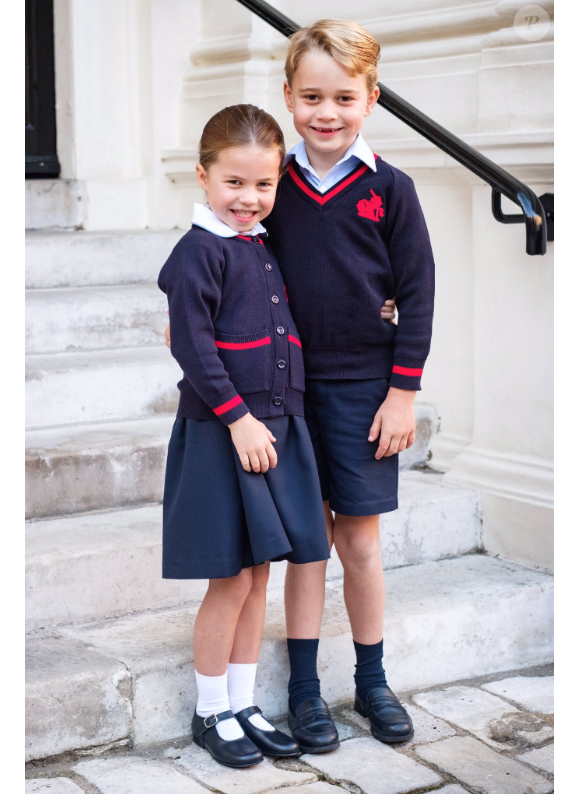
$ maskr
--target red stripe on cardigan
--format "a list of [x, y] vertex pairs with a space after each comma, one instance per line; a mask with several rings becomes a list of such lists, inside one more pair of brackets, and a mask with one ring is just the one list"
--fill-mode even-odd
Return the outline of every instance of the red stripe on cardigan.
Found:
[[216, 347], [223, 349], [238, 350], [249, 349], [271, 344], [271, 337], [269, 336], [255, 341], [242, 343], [232, 343], [219, 341], [215, 340]]
[[289, 334], [288, 337], [289, 342], [291, 342], [302, 348], [302, 345], [299, 339], [298, 339], [292, 335]]
[[322, 196], [318, 195], [306, 185], [298, 175], [290, 163], [288, 166], [288, 172], [295, 183], [308, 195], [321, 205], [323, 205], [368, 170], [368, 166], [364, 165], [360, 168], [350, 177]]
[[[241, 239], [252, 242], [252, 238], [250, 237], [245, 236], [241, 235], [237, 235], [238, 238]], [[262, 241], [259, 237], [255, 239], [262, 245], [264, 245], [263, 241]]]
[[216, 408], [212, 409], [214, 413], [218, 416], [223, 414], [237, 406], [242, 402], [242, 398], [238, 395], [227, 402]]
[[411, 377], [416, 376], [421, 376], [423, 372], [423, 369], [417, 368], [409, 368], [398, 366], [393, 366], [392, 371], [393, 374], [398, 374]]

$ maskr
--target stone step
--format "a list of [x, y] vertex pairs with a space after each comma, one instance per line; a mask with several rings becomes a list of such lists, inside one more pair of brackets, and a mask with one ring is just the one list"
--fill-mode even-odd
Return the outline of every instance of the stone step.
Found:
[[26, 418], [28, 427], [56, 426], [77, 423], [143, 418], [176, 409], [178, 396], [177, 383], [182, 377], [181, 370], [165, 346], [30, 356], [26, 357]]
[[[196, 695], [191, 643], [196, 606], [185, 608], [145, 613], [83, 626], [60, 628], [52, 636], [32, 637], [28, 642], [29, 652], [27, 694], [28, 729], [27, 760], [131, 738], [139, 746], [187, 736]], [[428, 687], [477, 676], [549, 663], [552, 659], [553, 578], [547, 574], [482, 555], [470, 555], [455, 559], [424, 563], [386, 571], [385, 664], [390, 684], [396, 692]], [[321, 639], [319, 668], [324, 696], [331, 705], [352, 699], [354, 652], [339, 579], [328, 583], [326, 608]], [[282, 595], [278, 589], [270, 593], [257, 680], [257, 701], [269, 717], [286, 712], [286, 684], [288, 675]]]
[[27, 290], [26, 295], [26, 353], [33, 354], [157, 345], [164, 344], [164, 330], [168, 322], [166, 298], [155, 283], [136, 284], [102, 287], [64, 288], [41, 290]]
[[125, 284], [156, 281], [160, 270], [175, 245], [184, 234], [183, 230], [146, 231], [110, 231], [106, 232], [68, 231], [31, 231], [26, 233], [26, 287], [42, 289], [57, 287], [72, 287]]
[[166, 415], [146, 420], [62, 427], [28, 431], [26, 435], [26, 517], [31, 518], [126, 506], [161, 501], [167, 446], [175, 416]]
[[[30, 518], [63, 515], [83, 511], [105, 509], [160, 501], [162, 497], [166, 451], [174, 416], [163, 416], [143, 420], [47, 428], [28, 431], [26, 441], [26, 517]], [[438, 425], [438, 416], [432, 405], [415, 405], [417, 432], [415, 444], [399, 456], [401, 469], [424, 464], [428, 460], [429, 445]]]
[[[26, 531], [27, 630], [106, 618], [143, 610], [177, 606], [186, 602], [199, 603], [205, 593], [207, 582], [161, 580], [161, 545], [162, 505], [150, 505], [142, 508], [80, 515], [27, 523]], [[382, 563], [386, 569], [473, 552], [480, 547], [481, 519], [478, 493], [464, 489], [442, 485], [442, 475], [420, 472], [402, 472], [400, 479], [400, 510], [381, 516]], [[283, 587], [285, 563], [272, 565], [271, 587]], [[341, 578], [342, 567], [334, 551], [328, 570], [328, 579]]]
[[83, 196], [82, 182], [75, 180], [42, 178], [42, 179], [25, 179], [25, 229], [38, 229], [55, 228], [71, 230], [77, 228], [82, 224], [83, 216], [82, 208]]

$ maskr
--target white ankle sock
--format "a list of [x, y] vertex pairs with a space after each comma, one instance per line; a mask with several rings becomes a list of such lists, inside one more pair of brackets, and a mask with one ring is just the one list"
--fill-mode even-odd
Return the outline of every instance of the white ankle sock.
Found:
[[257, 667], [257, 664], [237, 664], [229, 663], [227, 674], [227, 688], [230, 705], [234, 714], [250, 706], [254, 705], [254, 690]]
[[[228, 674], [217, 676], [204, 676], [195, 671], [198, 694], [198, 701], [196, 707], [196, 711], [199, 716], [204, 718], [230, 710], [230, 704], [228, 696]], [[242, 738], [245, 732], [234, 718], [221, 721], [215, 726], [220, 738], [226, 741]]]
[[[257, 664], [238, 664], [228, 663], [227, 683], [229, 699], [232, 710], [235, 714], [250, 706], [254, 705], [254, 688], [257, 668]], [[263, 731], [273, 731], [276, 729], [266, 721], [260, 714], [256, 713], [251, 716], [249, 720], [254, 726]]]

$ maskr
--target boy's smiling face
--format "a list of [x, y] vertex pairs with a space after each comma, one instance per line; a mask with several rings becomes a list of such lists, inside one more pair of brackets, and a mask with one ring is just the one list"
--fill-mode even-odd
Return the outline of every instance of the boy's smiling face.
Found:
[[311, 51], [304, 54], [294, 75], [292, 86], [285, 82], [284, 92], [287, 109], [293, 113], [295, 128], [304, 140], [307, 148], [320, 155], [339, 155], [338, 160], [354, 141], [362, 126], [364, 117], [370, 114], [379, 96], [379, 90], [377, 86], [369, 95], [365, 75], [352, 76], [325, 51]]

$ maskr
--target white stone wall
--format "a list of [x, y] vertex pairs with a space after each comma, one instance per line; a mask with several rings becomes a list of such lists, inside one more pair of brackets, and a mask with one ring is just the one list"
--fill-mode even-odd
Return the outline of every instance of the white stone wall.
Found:
[[[441, 430], [433, 445], [433, 465], [447, 472], [446, 478], [483, 490], [484, 540], [487, 550], [540, 567], [551, 567], [552, 463], [552, 243], [545, 257], [526, 256], [524, 226], [501, 226], [491, 216], [489, 187], [379, 107], [365, 123], [364, 133], [375, 152], [413, 176], [426, 214], [438, 267], [435, 330], [421, 401], [435, 405], [441, 417]], [[165, 228], [188, 226], [193, 199], [200, 196], [193, 178], [199, 132], [211, 114], [225, 105], [248, 101], [266, 108], [281, 121], [290, 146], [297, 138], [281, 95], [286, 40], [233, 0], [99, 0], [55, 0], [58, 141], [63, 173], [81, 196], [81, 225], [88, 229]], [[527, 183], [539, 194], [553, 191], [552, 29], [540, 41], [527, 41], [513, 27], [514, 16], [524, 4], [511, 1], [409, 0], [403, 5], [392, 0], [371, 0], [354, 6], [345, 0], [278, 0], [273, 4], [302, 25], [326, 16], [357, 17], [382, 44], [381, 81]], [[553, 3], [539, 2], [552, 16]]]
[[101, 0], [97, 3], [88, 3], [83, 0], [55, 0], [55, 55], [58, 153], [62, 168], [61, 177], [81, 186], [82, 208], [77, 224], [88, 230], [106, 229], [173, 228], [176, 224], [176, 192], [164, 173], [160, 155], [161, 149], [177, 144], [179, 133], [179, 97], [192, 43], [199, 35], [199, 0]]

